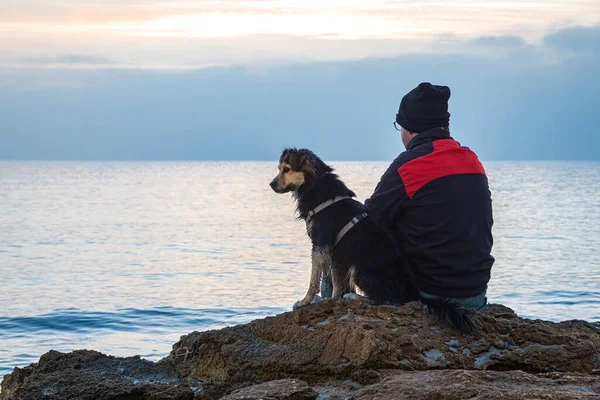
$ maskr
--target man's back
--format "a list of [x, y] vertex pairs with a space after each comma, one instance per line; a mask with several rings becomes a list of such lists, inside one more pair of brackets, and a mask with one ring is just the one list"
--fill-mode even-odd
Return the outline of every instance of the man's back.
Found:
[[395, 122], [401, 126], [402, 139], [407, 150], [398, 156], [383, 175], [372, 196], [365, 203], [371, 214], [394, 233], [408, 264], [413, 269], [421, 294], [451, 299], [465, 299], [465, 306], [481, 307], [485, 302], [485, 294], [494, 260], [490, 253], [493, 245], [492, 232], [493, 221], [491, 196], [485, 171], [474, 152], [464, 147], [450, 137], [449, 126], [448, 100], [450, 96], [449, 88], [423, 83], [403, 97]]
[[405, 195], [401, 196], [400, 203], [390, 225], [405, 256], [414, 269], [418, 286], [423, 291], [434, 296], [464, 298], [478, 295], [485, 291], [490, 277], [490, 270], [494, 260], [490, 254], [493, 242], [491, 231], [493, 223], [491, 197], [485, 172], [476, 155], [469, 149], [460, 147], [459, 143], [448, 137], [447, 131], [433, 130], [420, 135], [412, 141], [408, 149], [394, 163], [398, 177], [398, 184], [404, 186]]

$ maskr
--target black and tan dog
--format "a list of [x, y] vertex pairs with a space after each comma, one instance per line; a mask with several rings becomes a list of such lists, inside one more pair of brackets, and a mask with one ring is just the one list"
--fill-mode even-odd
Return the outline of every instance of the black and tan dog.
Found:
[[308, 234], [312, 242], [312, 267], [310, 283], [307, 293], [295, 306], [300, 307], [310, 304], [318, 293], [321, 281], [331, 280], [333, 287], [332, 298], [337, 299], [348, 293], [355, 293], [366, 298], [374, 304], [399, 305], [419, 299], [443, 319], [451, 323], [461, 332], [468, 332], [474, 329], [473, 321], [458, 308], [444, 301], [420, 299], [419, 292], [414, 283], [414, 278], [401, 254], [395, 241], [369, 214], [364, 205], [354, 199], [355, 195], [324, 162], [311, 151], [304, 149], [285, 149], [280, 157], [278, 174], [269, 185], [278, 193], [292, 192], [296, 200], [299, 218], [305, 220]]

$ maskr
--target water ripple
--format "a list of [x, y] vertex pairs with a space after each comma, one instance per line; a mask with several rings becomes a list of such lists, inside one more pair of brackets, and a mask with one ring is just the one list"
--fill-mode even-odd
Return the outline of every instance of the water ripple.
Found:
[[[166, 356], [172, 344], [181, 334], [212, 329], [249, 322], [255, 319], [277, 314], [286, 310], [269, 307], [247, 308], [198, 309], [166, 307], [160, 307], [152, 309], [144, 309], [126, 308], [110, 312], [88, 311], [71, 308], [41, 315], [24, 317], [0, 317], [0, 339], [5, 348], [0, 350], [0, 377], [11, 371], [13, 366], [23, 366], [37, 361], [41, 354], [51, 349], [60, 349], [67, 351], [85, 347], [90, 337], [104, 339], [111, 336], [123, 342], [134, 343], [136, 348], [142, 342], [155, 335], [166, 339], [155, 341], [158, 346], [141, 353], [143, 357], [156, 360]], [[133, 355], [133, 351], [129, 353], [94, 345], [94, 350], [105, 351], [110, 354]], [[36, 350], [31, 353], [21, 353], [26, 348]], [[124, 338], [140, 338], [133, 340]], [[65, 342], [70, 344], [65, 348]], [[124, 343], [119, 344], [124, 348]]]
[[[0, 374], [34, 361], [50, 349], [62, 351], [85, 348], [123, 356], [138, 354], [153, 360], [165, 355], [182, 334], [236, 324], [284, 311], [304, 295], [310, 274], [310, 248], [303, 223], [295, 218], [295, 206], [288, 195], [275, 195], [268, 185], [276, 172], [275, 162], [233, 162], [207, 163], [0, 162]], [[488, 293], [488, 301], [508, 305], [521, 316], [557, 321], [569, 319], [600, 320], [600, 166], [599, 162], [485, 162], [494, 202], [494, 265]], [[388, 163], [332, 163], [343, 180], [364, 200], [371, 194]]]
[[277, 313], [284, 310], [277, 308], [262, 307], [255, 309], [194, 309], [161, 307], [154, 309], [123, 309], [112, 312], [89, 311], [74, 309], [59, 310], [55, 312], [32, 317], [0, 317], [0, 338], [9, 337], [16, 333], [27, 332], [31, 334], [50, 331], [88, 333], [104, 329], [115, 331], [143, 331], [184, 328], [191, 327], [201, 330], [207, 327], [226, 324], [235, 324], [245, 322], [263, 316]]

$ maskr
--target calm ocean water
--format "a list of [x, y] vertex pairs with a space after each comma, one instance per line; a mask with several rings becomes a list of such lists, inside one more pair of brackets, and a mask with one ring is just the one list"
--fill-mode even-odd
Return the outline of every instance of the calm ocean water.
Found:
[[[0, 377], [16, 366], [29, 365], [50, 349], [62, 351], [85, 348], [121, 356], [138, 354], [153, 361], [166, 355], [179, 336], [195, 330], [206, 330], [236, 324], [285, 311], [305, 293], [309, 275], [309, 245], [302, 223], [294, 218], [294, 206], [289, 195], [275, 195], [267, 185], [277, 171], [275, 162], [167, 163], [2, 162], [0, 166]], [[559, 321], [572, 318], [600, 321], [600, 162], [491, 162], [485, 164], [493, 193], [495, 220], [495, 263], [488, 296], [490, 301], [502, 303], [514, 309], [521, 316]], [[331, 162], [345, 182], [364, 200], [370, 195], [387, 163]]]

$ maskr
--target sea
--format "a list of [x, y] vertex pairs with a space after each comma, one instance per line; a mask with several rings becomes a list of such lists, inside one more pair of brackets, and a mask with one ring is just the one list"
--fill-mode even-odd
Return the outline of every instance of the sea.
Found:
[[[289, 194], [275, 194], [268, 185], [276, 173], [276, 162], [20, 162], [0, 161], [0, 376], [34, 362], [51, 349], [64, 352], [89, 348], [117, 356], [137, 356], [156, 361], [167, 355], [181, 335], [243, 323], [290, 310], [293, 303], [305, 294], [310, 274], [310, 247], [303, 222], [296, 219], [294, 202]], [[506, 304], [523, 317], [557, 321], [576, 319], [600, 322], [600, 162], [484, 162], [493, 196], [494, 218], [494, 265], [488, 292], [489, 302]], [[388, 164], [380, 162], [330, 162], [337, 172], [361, 201], [369, 197]]]

